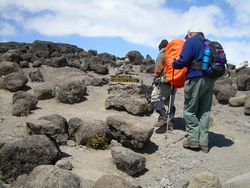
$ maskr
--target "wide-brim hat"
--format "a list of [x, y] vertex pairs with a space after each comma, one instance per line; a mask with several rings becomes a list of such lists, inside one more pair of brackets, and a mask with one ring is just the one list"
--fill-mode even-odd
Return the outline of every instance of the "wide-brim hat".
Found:
[[187, 38], [189, 33], [195, 32], [193, 33], [203, 32], [200, 30], [201, 29], [195, 26], [193, 26], [193, 27], [189, 29], [185, 37], [186, 40]]

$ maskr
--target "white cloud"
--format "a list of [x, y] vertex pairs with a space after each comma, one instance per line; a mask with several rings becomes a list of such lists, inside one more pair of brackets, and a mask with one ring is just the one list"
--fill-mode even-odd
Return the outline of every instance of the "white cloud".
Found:
[[9, 36], [13, 35], [17, 33], [15, 29], [16, 28], [11, 25], [7, 23], [4, 22], [0, 24], [0, 35], [3, 36]]
[[162, 5], [165, 1], [139, 0], [141, 1], [125, 0], [117, 1], [113, 0], [103, 1], [96, 0], [88, 1], [79, 1], [81, 0], [67, 1], [62, 0], [56, 1], [47, 1], [36, 0], [32, 2], [25, 0], [21, 2], [12, 0], [9, 2], [16, 2], [18, 7], [26, 14], [28, 10], [32, 13], [29, 17], [25, 17], [17, 11], [15, 14], [11, 13], [11, 17], [20, 23], [27, 30], [36, 30], [42, 34], [52, 36], [76, 34], [83, 36], [119, 36], [124, 38], [130, 42], [141, 44], [145, 44], [151, 46], [155, 46], [155, 41], [164, 36], [168, 37], [172, 37], [177, 35], [182, 36], [186, 33], [187, 29], [193, 25], [199, 26], [207, 33], [219, 36], [220, 34], [214, 25], [218, 20], [218, 16], [223, 15], [221, 9], [213, 5], [205, 7], [191, 7], [188, 12], [181, 13], [164, 7]]
[[[201, 28], [207, 37], [222, 41], [229, 54], [232, 61], [236, 61], [240, 57], [245, 58], [243, 54], [248, 54], [246, 51], [249, 47], [248, 43], [238, 42], [238, 47], [236, 52], [232, 52], [232, 42], [236, 45], [237, 39], [245, 38], [249, 39], [250, 33], [250, 11], [248, 8], [250, 5], [250, 1], [246, 0], [237, 1], [233, 0], [225, 0], [235, 12], [227, 16], [223, 6], [220, 7], [215, 4], [206, 6], [197, 6], [199, 2], [187, 0], [189, 4], [195, 3], [196, 6], [192, 6], [186, 11], [182, 11], [180, 7], [173, 9], [163, 6], [166, 0], [101, 0], [74, 0], [70, 1], [66, 0], [56, 0], [58, 1], [44, 0], [1, 0], [1, 8], [0, 6], [1, 15], [5, 20], [14, 21], [16, 26], [22, 27], [27, 31], [36, 31], [47, 36], [65, 36], [75, 34], [80, 36], [95, 37], [99, 36], [108, 37], [120, 37], [129, 42], [146, 45], [155, 48], [163, 37], [170, 40], [177, 37], [183, 38], [189, 28], [195, 25]], [[1, 26], [1, 33], [3, 36], [7, 34], [15, 34], [15, 25], [10, 25]], [[232, 53], [235, 57], [231, 57]]]

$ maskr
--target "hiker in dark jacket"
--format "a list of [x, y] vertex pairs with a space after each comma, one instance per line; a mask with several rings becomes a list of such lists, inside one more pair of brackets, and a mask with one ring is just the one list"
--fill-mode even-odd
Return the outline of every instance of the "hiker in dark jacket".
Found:
[[[156, 60], [155, 70], [154, 77], [154, 88], [151, 95], [151, 102], [153, 102], [156, 111], [159, 115], [157, 123], [153, 126], [158, 127], [160, 127], [167, 124], [168, 118], [167, 120], [167, 115], [165, 105], [169, 106], [169, 102], [171, 91], [171, 85], [167, 82], [164, 69], [166, 65], [165, 58], [165, 49], [169, 42], [165, 39], [163, 39], [159, 45], [158, 47], [159, 49], [159, 53]], [[175, 95], [176, 91], [176, 89], [174, 89], [172, 100], [172, 106], [170, 110], [169, 128], [173, 129], [174, 123], [174, 119], [173, 121], [175, 111], [174, 102]]]
[[205, 46], [203, 42], [198, 38], [204, 39], [205, 37], [199, 28], [194, 26], [188, 32], [185, 38], [186, 40], [183, 47], [182, 51], [178, 60], [173, 61], [173, 67], [176, 69], [180, 69], [184, 67], [188, 68], [184, 89], [185, 96], [184, 107], [184, 117], [186, 124], [187, 139], [183, 141], [183, 148], [200, 148], [203, 152], [207, 153], [209, 151], [208, 144], [208, 131], [210, 111], [212, 105], [213, 91], [215, 80], [204, 75], [201, 70], [192, 69], [191, 66], [195, 61], [198, 62], [203, 60]]

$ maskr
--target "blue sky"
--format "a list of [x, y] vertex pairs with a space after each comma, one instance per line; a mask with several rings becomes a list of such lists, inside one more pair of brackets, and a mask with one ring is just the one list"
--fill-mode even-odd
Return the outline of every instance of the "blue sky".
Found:
[[145, 58], [147, 54], [156, 59], [158, 52], [158, 45], [163, 38], [170, 41], [175, 38], [184, 38], [188, 29], [195, 25], [201, 29], [207, 38], [219, 41], [226, 51], [228, 62], [236, 65], [245, 60], [250, 60], [250, 0], [161, 0], [31, 0], [0, 0], [0, 42], [6, 42], [10, 41], [30, 43], [37, 40], [65, 43], [75, 45], [87, 51], [93, 49], [100, 53], [106, 52], [119, 57], [124, 57], [130, 50], [138, 50]]

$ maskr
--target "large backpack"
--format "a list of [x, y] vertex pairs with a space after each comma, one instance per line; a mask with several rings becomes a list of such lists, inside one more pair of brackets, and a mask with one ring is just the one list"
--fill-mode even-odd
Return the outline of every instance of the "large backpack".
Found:
[[[205, 75], [212, 78], [216, 79], [226, 74], [226, 70], [228, 70], [228, 66], [227, 62], [226, 55], [222, 46], [219, 42], [215, 41], [211, 41], [207, 39], [204, 39], [204, 40], [199, 37], [196, 38], [198, 38], [204, 43], [205, 47], [206, 50], [208, 47], [211, 52], [210, 60], [208, 70], [202, 70]], [[191, 68], [201, 70], [202, 61], [198, 62], [194, 62], [191, 67]]]
[[177, 88], [181, 88], [184, 87], [185, 80], [186, 76], [187, 68], [185, 67], [181, 69], [174, 69], [172, 66], [172, 64], [175, 59], [179, 59], [180, 55], [180, 53], [184, 44], [184, 41], [181, 39], [178, 38], [174, 39], [166, 46], [165, 51], [165, 60], [166, 64], [164, 69], [166, 76], [166, 80], [171, 84], [173, 84], [173, 87]]

